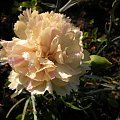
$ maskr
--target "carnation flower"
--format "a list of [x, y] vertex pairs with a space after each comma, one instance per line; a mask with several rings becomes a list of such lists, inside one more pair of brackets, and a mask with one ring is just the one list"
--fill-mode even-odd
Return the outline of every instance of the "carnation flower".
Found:
[[22, 91], [22, 89], [26, 89], [28, 91], [32, 94], [44, 94], [46, 90], [52, 94], [54, 90], [58, 94], [64, 96], [70, 93], [71, 89], [77, 91], [79, 83], [79, 77], [85, 73], [85, 70], [82, 63], [84, 59], [88, 57], [88, 54], [83, 50], [82, 37], [83, 36], [81, 31], [71, 23], [70, 24], [70, 19], [65, 17], [65, 15], [57, 13], [51, 12], [47, 12], [39, 14], [38, 11], [33, 11], [26, 9], [23, 13], [19, 15], [19, 20], [15, 23], [14, 28], [15, 33], [17, 37], [15, 37], [10, 41], [1, 41], [2, 47], [3, 45], [2, 54], [4, 50], [4, 52], [8, 62], [12, 68], [12, 70], [9, 76], [9, 82], [10, 80], [9, 88], [18, 92]]

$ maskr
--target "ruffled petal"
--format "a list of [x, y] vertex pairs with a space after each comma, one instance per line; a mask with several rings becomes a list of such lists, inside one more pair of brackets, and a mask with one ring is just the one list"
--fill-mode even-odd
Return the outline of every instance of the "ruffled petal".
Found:
[[27, 27], [27, 26], [24, 22], [20, 21], [17, 21], [14, 26], [14, 31], [17, 36], [22, 39], [26, 39], [27, 37], [25, 31]]
[[38, 11], [31, 11], [31, 9], [27, 9], [18, 17], [19, 19], [14, 26], [14, 30], [18, 38], [13, 37], [12, 41], [2, 41], [1, 44], [3, 48], [0, 55], [1, 58], [5, 57], [7, 61], [11, 66], [13, 70], [10, 74], [9, 79], [10, 83], [9, 88], [14, 90], [15, 88], [18, 93], [24, 89], [28, 90], [32, 94], [44, 94], [47, 89], [49, 93], [53, 94], [53, 90], [57, 92], [57, 94], [65, 96], [66, 94], [70, 94], [71, 90], [77, 90], [79, 83], [79, 76], [83, 75], [86, 69], [83, 61], [88, 59], [89, 55], [83, 50], [82, 38], [83, 36], [81, 31], [76, 27], [70, 23], [70, 19], [65, 17], [63, 14], [51, 12], [47, 12], [39, 14]]
[[53, 82], [53, 86], [52, 84], [53, 87], [53, 90], [59, 95], [64, 96], [69, 95], [72, 90], [75, 91], [77, 91], [79, 86], [80, 80], [79, 79], [79, 75], [75, 76], [72, 76], [69, 81], [71, 82], [69, 82], [63, 86], [58, 86], [58, 84], [54, 84]]
[[52, 85], [50, 81], [44, 81], [43, 84], [42, 84], [38, 86], [33, 89], [29, 90], [31, 93], [32, 94], [45, 94], [43, 93], [47, 90], [49, 93], [53, 93]]
[[[79, 74], [77, 70], [77, 72], [68, 65], [64, 64], [63, 65], [57, 64], [56, 67], [57, 65], [56, 72], [56, 78], [59, 78], [64, 81], [65, 80], [66, 82], [67, 78], [73, 77], [71, 76], [78, 74]], [[68, 80], [69, 82], [69, 79]]]

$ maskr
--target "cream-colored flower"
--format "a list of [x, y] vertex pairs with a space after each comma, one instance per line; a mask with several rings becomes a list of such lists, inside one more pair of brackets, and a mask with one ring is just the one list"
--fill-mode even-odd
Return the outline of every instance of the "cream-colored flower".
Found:
[[10, 64], [13, 70], [11, 72], [9, 78], [10, 83], [9, 88], [11, 89], [15, 89], [18, 91], [23, 89], [24, 88], [33, 94], [43, 94], [47, 89], [52, 94], [54, 90], [55, 91], [60, 95], [66, 96], [64, 95], [69, 94], [71, 90], [76, 90], [78, 89], [79, 81], [79, 76], [84, 74], [85, 70], [82, 66], [82, 62], [84, 59], [86, 54], [84, 54], [82, 40], [81, 42], [82, 37], [82, 33], [79, 29], [75, 27], [70, 23], [70, 19], [67, 18], [62, 14], [51, 12], [42, 13], [40, 14], [36, 11], [31, 12], [31, 10], [26, 9], [28, 10], [24, 11], [22, 12], [24, 13], [19, 16], [19, 20], [15, 23], [14, 28], [14, 30], [18, 38], [14, 37], [12, 41], [2, 41], [1, 43], [5, 51], [8, 63]]

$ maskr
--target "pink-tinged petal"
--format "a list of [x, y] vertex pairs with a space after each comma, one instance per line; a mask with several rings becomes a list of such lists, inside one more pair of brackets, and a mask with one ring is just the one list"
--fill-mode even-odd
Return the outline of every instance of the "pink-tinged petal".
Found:
[[59, 37], [57, 36], [52, 40], [50, 48], [50, 52], [51, 54], [55, 52], [55, 51], [58, 47], [59, 41]]
[[[63, 65], [57, 64], [56, 67], [57, 65], [56, 72], [56, 78], [59, 78], [63, 80], [64, 81], [65, 80], [66, 82], [67, 78], [73, 77], [71, 76], [78, 74], [78, 70], [77, 72], [72, 68], [68, 65], [64, 64]], [[69, 82], [69, 79], [68, 80]]]
[[67, 32], [71, 30], [71, 26], [70, 23], [66, 23], [63, 27], [62, 32], [62, 34], [66, 34]]
[[41, 36], [40, 34], [41, 38], [40, 45], [43, 46], [49, 47], [47, 48], [49, 49], [51, 41], [50, 38], [50, 28], [48, 28], [50, 27], [46, 28], [42, 31], [41, 32]]
[[27, 85], [27, 90], [29, 90], [33, 89], [33, 88], [38, 86], [44, 83], [42, 82], [35, 81], [31, 79], [30, 79], [26, 85]]
[[54, 57], [56, 62], [60, 64], [64, 64], [63, 56], [62, 52], [58, 52], [54, 54], [56, 55]]
[[4, 62], [8, 61], [6, 60], [8, 59], [6, 55], [6, 51], [3, 49], [1, 49], [0, 52], [0, 61]]
[[45, 94], [43, 93], [47, 90], [49, 93], [53, 93], [52, 85], [50, 81], [44, 81], [43, 83], [36, 87], [33, 87], [35, 88], [28, 90], [32, 93], [30, 94]]
[[[3, 40], [0, 42], [3, 47], [5, 51], [9, 53], [12, 51], [12, 48], [15, 43], [14, 41], [7, 41]], [[6, 53], [6, 54], [7, 54], [8, 53]]]
[[32, 94], [44, 94], [47, 89], [52, 95], [54, 90], [60, 95], [65, 96], [66, 94], [70, 94], [71, 90], [77, 90], [79, 83], [79, 76], [85, 74], [85, 66], [83, 63], [84, 60], [88, 59], [87, 53], [83, 49], [82, 38], [83, 36], [81, 31], [76, 27], [70, 23], [70, 19], [65, 17], [64, 15], [59, 13], [49, 12], [38, 14], [38, 11], [32, 11], [28, 9], [21, 14], [20, 13], [19, 19], [14, 26], [14, 30], [16, 34], [19, 38], [13, 38], [12, 41], [2, 41], [1, 43], [5, 52], [5, 56], [14, 71], [10, 74], [9, 81], [11, 82], [9, 86], [11, 90], [12, 89], [16, 89], [19, 93], [24, 88]]
[[45, 91], [46, 89], [49, 93], [53, 93], [53, 90], [51, 81], [46, 81], [47, 82], [46, 85]]
[[41, 66], [40, 71], [45, 70], [48, 72], [54, 71], [56, 67], [54, 63], [51, 61], [50, 60], [41, 58], [40, 61]]
[[52, 27], [50, 33], [50, 42], [51, 40], [52, 42], [55, 37], [60, 35], [60, 31], [54, 27]]
[[78, 90], [79, 82], [80, 84], [79, 75], [75, 76], [70, 77], [72, 78], [68, 78], [70, 79], [68, 83], [63, 86], [58, 86], [58, 84], [53, 84], [55, 83], [52, 84], [54, 92], [55, 90], [56, 92], [56, 93], [62, 96], [65, 96], [70, 94], [71, 90], [77, 91]]
[[27, 69], [28, 63], [29, 62], [24, 61], [20, 63], [13, 66], [12, 67], [15, 71], [21, 74], [26, 75], [28, 72], [28, 67]]
[[32, 89], [33, 88], [32, 83], [32, 81], [29, 81], [27, 88], [27, 90]]
[[[74, 41], [74, 32], [73, 31], [68, 32], [68, 33], [64, 34], [59, 37], [62, 37], [60, 38], [61, 40], [60, 39], [61, 49], [64, 51], [66, 47], [70, 47], [71, 45], [73, 45], [73, 41]], [[79, 46], [77, 45], [77, 46]], [[71, 47], [72, 48], [72, 47]], [[72, 49], [71, 50], [72, 50]]]
[[27, 37], [25, 32], [26, 28], [27, 27], [25, 23], [20, 21], [17, 21], [14, 26], [14, 31], [17, 36], [22, 39], [26, 39]]
[[22, 63], [24, 62], [24, 58], [20, 57], [22, 58], [16, 57], [11, 57], [9, 58], [8, 59], [8, 63], [12, 66], [17, 66]]
[[55, 61], [60, 64], [63, 64], [64, 63], [62, 50], [61, 49], [61, 45], [59, 44], [57, 48], [56, 52], [54, 56]]
[[39, 81], [39, 82], [34, 80], [34, 79], [29, 78], [28, 76], [20, 75], [19, 80], [20, 84], [23, 84], [24, 87], [28, 89], [31, 89], [40, 85], [41, 84], [43, 84], [43, 81]]
[[38, 86], [33, 88], [34, 89], [29, 89], [29, 92], [31, 92], [31, 94], [44, 94], [44, 93], [46, 90], [46, 81], [43, 81], [45, 82], [41, 82], [43, 83], [39, 85]]
[[[50, 48], [51, 44], [51, 43], [55, 37], [59, 34], [59, 31], [54, 28], [55, 27], [51, 28], [47, 27], [49, 28], [45, 28], [42, 32], [41, 30], [41, 38], [40, 45], [43, 46], [43, 51], [43, 52], [47, 52]], [[44, 47], [47, 48], [47, 51], [45, 49], [44, 51]]]
[[23, 13], [18, 16], [19, 20], [25, 22], [25, 23], [28, 22], [31, 15], [31, 8], [30, 10], [26, 9], [27, 10], [23, 11]]
[[64, 79], [64, 81], [58, 78], [56, 78], [50, 81], [57, 86], [61, 86], [59, 87], [66, 86], [68, 83], [69, 85], [69, 78]]
[[37, 81], [42, 81], [49, 80], [49, 76], [47, 74], [46, 76], [45, 70], [41, 71], [37, 71], [36, 73], [36, 77], [33, 79]]
[[55, 78], [55, 71], [50, 72], [48, 73], [52, 81], [53, 78], [54, 80]]
[[17, 73], [13, 70], [10, 72], [9, 78], [8, 76], [8, 80], [12, 83], [10, 85], [9, 83], [9, 88], [13, 90], [16, 89], [19, 84], [20, 84], [19, 79], [19, 74]]

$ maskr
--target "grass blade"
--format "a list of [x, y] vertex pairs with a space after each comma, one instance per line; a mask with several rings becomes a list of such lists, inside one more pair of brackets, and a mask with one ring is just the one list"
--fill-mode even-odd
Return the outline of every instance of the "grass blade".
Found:
[[28, 98], [25, 103], [22, 115], [22, 119], [20, 120], [24, 120], [26, 112], [28, 105], [28, 104], [30, 100], [30, 98]]
[[27, 98], [23, 98], [21, 99], [15, 104], [14, 104], [8, 112], [6, 116], [7, 119], [8, 117], [14, 108], [19, 104]]

